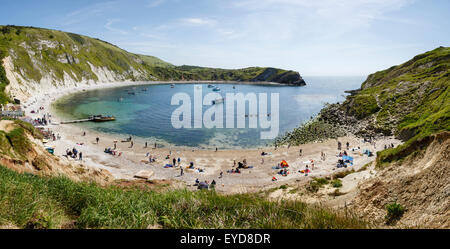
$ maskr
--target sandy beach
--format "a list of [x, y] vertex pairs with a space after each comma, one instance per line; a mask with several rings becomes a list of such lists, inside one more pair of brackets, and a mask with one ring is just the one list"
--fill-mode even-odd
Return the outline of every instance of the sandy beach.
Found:
[[[155, 141], [148, 141], [148, 148], [144, 146], [145, 141], [141, 139], [133, 139], [134, 143], [133, 148], [129, 142], [120, 142], [127, 138], [83, 129], [75, 125], [67, 124], [59, 124], [62, 120], [51, 107], [52, 103], [63, 96], [77, 92], [103, 88], [137, 85], [160, 84], [165, 84], [173, 82], [144, 82], [136, 83], [123, 82], [116, 83], [89, 85], [84, 85], [72, 88], [57, 89], [50, 93], [35, 95], [26, 102], [26, 115], [34, 119], [49, 113], [51, 122], [47, 127], [62, 138], [55, 141], [49, 141], [46, 146], [55, 147], [55, 155], [74, 164], [82, 164], [88, 167], [107, 169], [117, 179], [136, 179], [134, 175], [143, 170], [150, 170], [154, 172], [152, 179], [166, 179], [175, 180], [185, 183], [187, 187], [192, 187], [196, 179], [210, 181], [215, 180], [217, 191], [229, 193], [240, 193], [258, 191], [289, 183], [307, 181], [313, 177], [326, 176], [347, 168], [336, 168], [339, 152], [346, 150], [346, 142], [350, 144], [349, 156], [354, 157], [354, 164], [348, 168], [358, 169], [377, 158], [362, 154], [364, 150], [371, 150], [375, 155], [377, 151], [384, 149], [384, 145], [392, 143], [396, 146], [402, 142], [392, 137], [388, 137], [376, 140], [376, 144], [369, 144], [354, 136], [344, 137], [338, 139], [342, 144], [342, 150], [338, 151], [337, 140], [333, 139], [319, 143], [312, 143], [299, 146], [283, 147], [279, 148], [269, 147], [257, 149], [235, 149], [214, 151], [183, 147], [174, 147], [167, 145], [163, 148], [154, 148]], [[66, 149], [75, 148], [83, 153], [83, 161], [65, 157]], [[272, 169], [284, 159], [289, 163], [289, 173], [286, 177], [278, 174], [279, 169]], [[240, 174], [234, 173], [227, 173], [227, 171], [237, 167], [237, 163], [246, 159], [248, 165], [254, 167], [249, 169], [242, 169]], [[181, 158], [181, 166], [184, 170], [183, 176], [180, 175], [181, 171], [179, 166], [171, 168], [163, 168], [167, 164], [172, 164], [173, 158]], [[114, 141], [117, 141], [117, 155], [112, 155], [104, 152], [105, 148], [114, 148]], [[305, 169], [307, 164], [311, 170], [311, 159], [314, 163], [314, 168], [308, 176], [298, 171]], [[156, 162], [149, 163], [148, 156], [156, 157]], [[195, 169], [186, 169], [190, 162], [194, 163]], [[324, 160], [320, 159], [322, 151], [326, 155]], [[37, 110], [42, 107], [39, 113], [30, 113]], [[99, 143], [95, 142], [97, 137], [100, 138]], [[273, 177], [277, 177], [277, 181], [272, 181]], [[269, 153], [262, 157], [262, 152]], [[179, 83], [194, 83], [192, 82], [175, 82]], [[219, 177], [223, 171], [223, 178]], [[302, 155], [298, 152], [302, 149]]]

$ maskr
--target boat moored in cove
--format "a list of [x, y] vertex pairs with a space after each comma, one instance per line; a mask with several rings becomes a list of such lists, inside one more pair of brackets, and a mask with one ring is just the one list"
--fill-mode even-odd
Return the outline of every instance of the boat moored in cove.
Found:
[[95, 122], [101, 122], [114, 121], [117, 119], [113, 116], [108, 116], [98, 115], [94, 115], [89, 117], [89, 120]]
[[219, 98], [212, 101], [212, 103], [213, 105], [217, 104], [224, 103], [225, 99], [223, 98]]

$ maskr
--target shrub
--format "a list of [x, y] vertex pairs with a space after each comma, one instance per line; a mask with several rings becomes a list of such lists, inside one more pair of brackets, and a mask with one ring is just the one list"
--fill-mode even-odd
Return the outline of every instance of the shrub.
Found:
[[329, 181], [327, 179], [323, 178], [315, 178], [317, 179], [313, 179], [306, 188], [309, 191], [314, 193], [318, 191], [323, 185], [328, 184]]
[[282, 185], [281, 184], [280, 189], [287, 189], [289, 187], [286, 185]]
[[331, 184], [334, 188], [337, 188], [342, 187], [342, 183], [340, 179], [336, 179], [332, 181]]
[[406, 210], [401, 204], [396, 203], [393, 203], [386, 205], [387, 215], [385, 216], [386, 224], [389, 225], [395, 224], [398, 220], [400, 220]]

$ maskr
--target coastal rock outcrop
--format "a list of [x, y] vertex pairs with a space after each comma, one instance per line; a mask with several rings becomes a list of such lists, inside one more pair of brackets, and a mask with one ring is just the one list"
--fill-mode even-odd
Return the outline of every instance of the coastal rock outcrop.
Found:
[[253, 79], [251, 80], [254, 82], [262, 81], [263, 82], [269, 82], [267, 81], [273, 82], [291, 85], [304, 86], [306, 85], [306, 83], [303, 79], [298, 72], [293, 71], [289, 71], [281, 72], [280, 74], [280, 70], [275, 68], [267, 68], [265, 71]]

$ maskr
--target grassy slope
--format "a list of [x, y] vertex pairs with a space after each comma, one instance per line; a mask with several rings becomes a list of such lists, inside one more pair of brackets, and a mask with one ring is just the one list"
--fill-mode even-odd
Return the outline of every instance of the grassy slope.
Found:
[[361, 91], [353, 96], [349, 96], [343, 106], [347, 111], [360, 119], [369, 118], [375, 118], [374, 124], [376, 129], [393, 133], [407, 142], [398, 148], [386, 150], [379, 153], [378, 158], [379, 165], [385, 164], [395, 160], [400, 160], [416, 150], [426, 147], [427, 136], [443, 131], [450, 131], [450, 97], [449, 93], [450, 79], [450, 47], [441, 47], [417, 56], [405, 63], [371, 75], [362, 85]]
[[77, 183], [61, 177], [45, 178], [27, 174], [20, 174], [0, 166], [0, 225], [14, 225], [21, 228], [58, 228], [62, 227], [91, 228], [146, 228], [150, 226], [156, 226], [164, 228], [365, 228], [366, 224], [354, 218], [336, 214], [332, 211], [317, 207], [312, 207], [300, 202], [287, 201], [279, 202], [270, 202], [252, 194], [223, 196], [210, 191], [202, 191], [194, 192], [186, 190], [174, 190], [166, 192], [158, 192], [135, 189], [126, 190], [116, 187], [103, 188], [94, 184], [84, 183]]
[[[16, 72], [20, 72], [24, 79], [39, 82], [43, 76], [42, 72], [52, 72], [57, 81], [61, 81], [66, 73], [77, 82], [83, 79], [91, 80], [97, 80], [96, 76], [92, 71], [88, 62], [97, 67], [105, 67], [121, 75], [126, 79], [134, 81], [139, 80], [220, 80], [249, 81], [260, 75], [266, 68], [255, 67], [243, 69], [233, 70], [187, 66], [175, 66], [152, 56], [133, 54], [119, 48], [109, 43], [96, 39], [76, 34], [53, 30], [29, 27], [7, 26], [0, 26], [0, 59], [9, 56], [13, 57]], [[9, 100], [3, 92], [4, 86], [8, 83], [2, 65], [0, 65], [0, 102], [4, 103]], [[296, 72], [277, 69], [277, 73], [266, 81], [273, 79], [278, 82], [287, 79], [286, 75], [295, 77]], [[138, 79], [132, 72], [132, 68], [143, 73]], [[57, 60], [70, 58], [71, 63], [62, 63]], [[42, 45], [38, 41], [45, 41], [54, 45]]]

